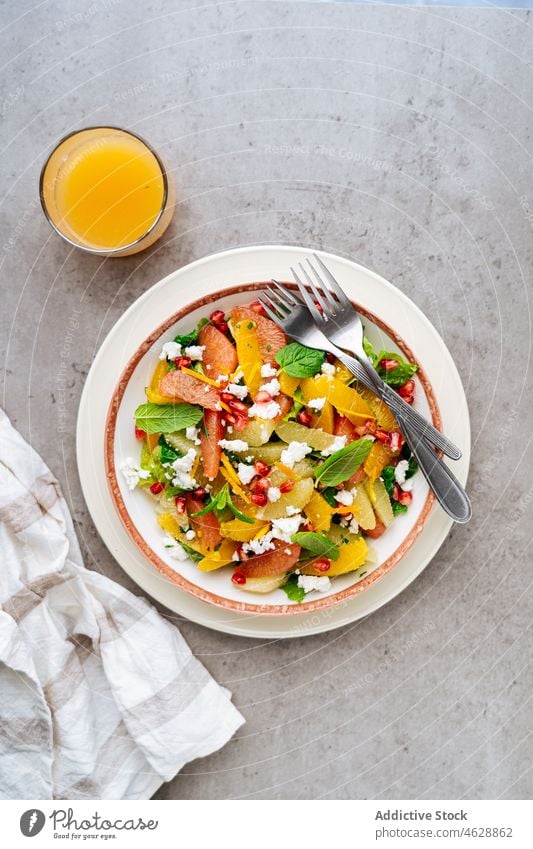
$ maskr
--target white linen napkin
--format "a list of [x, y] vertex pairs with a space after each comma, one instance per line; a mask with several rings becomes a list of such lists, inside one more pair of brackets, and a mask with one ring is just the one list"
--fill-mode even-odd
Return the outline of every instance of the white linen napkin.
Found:
[[189, 760], [205, 756], [224, 745], [245, 720], [231, 702], [231, 693], [218, 685], [193, 655], [178, 631], [149, 604], [97, 572], [84, 567], [67, 505], [51, 472], [0, 411], [0, 547], [2, 562], [0, 573], [0, 799], [148, 799], [162, 782], [170, 780]]

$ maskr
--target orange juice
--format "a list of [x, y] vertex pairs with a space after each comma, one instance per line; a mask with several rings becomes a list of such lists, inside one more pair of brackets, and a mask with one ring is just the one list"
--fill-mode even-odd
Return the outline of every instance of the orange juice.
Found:
[[142, 250], [157, 239], [167, 227], [173, 212], [173, 189], [160, 159], [142, 139], [126, 131], [114, 128], [90, 128], [68, 136], [55, 149], [44, 167], [41, 177], [41, 197], [45, 213], [56, 230], [68, 241], [93, 252], [123, 255]]

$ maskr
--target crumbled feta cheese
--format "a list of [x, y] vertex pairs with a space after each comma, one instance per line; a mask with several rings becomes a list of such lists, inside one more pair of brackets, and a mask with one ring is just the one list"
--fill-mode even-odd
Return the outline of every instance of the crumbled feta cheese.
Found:
[[244, 385], [230, 383], [225, 387], [224, 391], [228, 392], [233, 395], [238, 399], [243, 400], [248, 394], [248, 388]]
[[245, 457], [246, 462], [250, 463], [254, 463], [253, 462], [254, 459], [252, 455], [249, 455]]
[[403, 484], [401, 484], [401, 488], [403, 492], [408, 492], [412, 491], [413, 487], [413, 480], [414, 479], [410, 478], [406, 480], [405, 480]]
[[249, 446], [247, 442], [240, 439], [230, 440], [223, 439], [218, 441], [218, 445], [224, 449], [236, 452], [239, 452], [248, 450]]
[[349, 491], [344, 489], [337, 492], [334, 497], [337, 502], [345, 506], [349, 506], [353, 504], [353, 494]]
[[184, 489], [191, 489], [197, 486], [197, 482], [190, 474], [193, 465], [196, 459], [196, 451], [192, 447], [184, 456], [176, 459], [172, 464], [175, 474], [173, 481], [173, 485], [178, 486]]
[[313, 410], [318, 411], [322, 410], [324, 406], [326, 401], [326, 397], [321, 397], [312, 399], [307, 402], [307, 406], [311, 407]]
[[186, 435], [187, 439], [192, 440], [196, 445], [200, 444], [200, 440], [198, 437], [199, 429], [194, 426], [186, 428]]
[[313, 591], [324, 592], [328, 591], [331, 586], [331, 582], [328, 576], [322, 577], [307, 575], [300, 575], [298, 578], [298, 586], [304, 589], [305, 594]]
[[203, 354], [206, 346], [196, 345], [186, 347], [184, 352], [186, 356], [193, 360], [203, 361]]
[[281, 492], [279, 488], [274, 486], [270, 486], [267, 491], [267, 497], [269, 502], [277, 502], [281, 496]]
[[288, 516], [294, 516], [300, 513], [300, 509], [292, 505], [290, 505], [286, 507], [286, 512]]
[[408, 472], [409, 465], [408, 460], [403, 459], [396, 465], [395, 469], [394, 476], [397, 483], [401, 486], [405, 483], [407, 470]]
[[141, 479], [146, 479], [150, 477], [150, 473], [147, 471], [142, 469], [136, 461], [131, 457], [127, 457], [120, 467], [122, 473], [130, 490], [134, 490]]
[[357, 534], [359, 531], [359, 526], [357, 520], [354, 518], [352, 518], [349, 524], [348, 528], [349, 532], [353, 534]]
[[261, 376], [266, 378], [273, 377], [277, 374], [278, 370], [269, 363], [266, 363], [261, 366]]
[[301, 524], [304, 520], [303, 516], [299, 515], [291, 517], [274, 519], [272, 522], [272, 529], [270, 533], [274, 539], [278, 539], [285, 542], [291, 542], [291, 536], [297, 532]]
[[275, 401], [269, 401], [271, 402], [253, 404], [248, 410], [249, 417], [259, 418], [265, 420], [269, 420], [275, 418], [282, 413], [279, 404]]
[[187, 560], [188, 556], [187, 552], [185, 550], [174, 538], [167, 534], [163, 539], [163, 545], [167, 553], [173, 558], [178, 560], [183, 561]]
[[333, 441], [331, 445], [327, 448], [321, 451], [322, 456], [329, 456], [339, 450], [346, 446], [346, 435], [342, 436], [336, 436]]
[[293, 468], [295, 463], [300, 461], [308, 454], [312, 452], [312, 448], [306, 443], [291, 441], [287, 448], [282, 451], [281, 456], [281, 462], [286, 466], [291, 469]]
[[235, 562], [239, 562], [241, 558], [240, 557], [238, 553], [238, 550], [236, 550], [233, 554], [231, 559]]
[[196, 536], [196, 532], [192, 529], [188, 529], [185, 534], [185, 538], [189, 541], [193, 540]]
[[229, 375], [225, 374], [219, 374], [216, 380], [218, 383], [223, 384], [227, 382], [229, 378]]
[[334, 374], [336, 370], [336, 366], [326, 361], [322, 364], [321, 368], [321, 372], [324, 374], [329, 375], [334, 375]]
[[239, 479], [244, 485], [248, 485], [251, 481], [256, 475], [256, 472], [253, 465], [248, 465], [244, 463], [240, 462], [238, 465], [237, 474]]
[[171, 341], [164, 344], [158, 359], [162, 360], [173, 360], [181, 355], [181, 345], [175, 341]]
[[280, 392], [280, 384], [278, 378], [273, 378], [272, 380], [260, 386], [260, 390], [268, 392], [272, 397], [277, 396]]
[[253, 539], [243, 544], [242, 549], [247, 553], [251, 553], [258, 555], [265, 553], [266, 551], [274, 549], [275, 547], [272, 541], [272, 536], [270, 532], [268, 532], [258, 539]]

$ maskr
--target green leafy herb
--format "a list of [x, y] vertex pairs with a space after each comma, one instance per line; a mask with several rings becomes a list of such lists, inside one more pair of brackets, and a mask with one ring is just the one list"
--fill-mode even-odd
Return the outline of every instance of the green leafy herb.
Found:
[[320, 493], [327, 502], [331, 507], [337, 507], [338, 503], [335, 498], [336, 491], [335, 487], [327, 487], [320, 491]]
[[[400, 355], [395, 352], [380, 351], [376, 358], [376, 369], [384, 381], [392, 387], [401, 387], [414, 375], [418, 368], [416, 364], [405, 361]], [[388, 359], [395, 360], [398, 364], [396, 367], [388, 371], [383, 368], [381, 364], [384, 359]]]
[[198, 332], [206, 325], [210, 323], [208, 319], [204, 317], [200, 319], [197, 325], [197, 330]]
[[291, 408], [287, 414], [283, 417], [283, 421], [289, 421], [297, 418], [297, 416], [300, 411], [305, 405], [303, 401], [303, 397], [301, 389], [298, 387], [295, 391], [294, 396], [294, 400]]
[[363, 349], [372, 362], [375, 362], [376, 356], [373, 346], [369, 339], [365, 336], [363, 336]]
[[225, 484], [219, 492], [215, 496], [211, 498], [207, 505], [203, 509], [192, 514], [193, 517], [201, 516], [214, 511], [221, 512], [227, 507], [231, 510], [236, 517], [242, 521], [253, 524], [255, 520], [242, 513], [233, 503], [228, 484]]
[[180, 540], [179, 543], [188, 555], [194, 562], [198, 562], [202, 560], [204, 556], [202, 553], [198, 552]]
[[162, 464], [167, 463], [173, 463], [177, 459], [184, 455], [180, 452], [166, 441], [162, 434], [159, 439], [158, 443], [161, 449], [160, 458]]
[[166, 486], [165, 491], [165, 497], [170, 500], [174, 498], [178, 495], [188, 492], [181, 487], [175, 486]]
[[347, 480], [357, 471], [368, 455], [373, 444], [371, 440], [364, 438], [352, 442], [343, 448], [335, 452], [315, 469], [315, 480], [327, 486], [334, 486]]
[[319, 372], [324, 361], [325, 353], [316, 349], [306, 347], [296, 342], [294, 342], [280, 349], [275, 355], [275, 359], [278, 364], [285, 372], [290, 377], [304, 378], [312, 376]]
[[419, 466], [415, 458], [411, 455], [408, 459], [408, 468], [406, 474], [406, 479], [411, 478], [418, 470]]
[[408, 507], [393, 499], [391, 503], [393, 515], [395, 516], [399, 514], [407, 512]]
[[184, 429], [190, 426], [196, 425], [203, 415], [202, 407], [188, 404], [176, 404], [160, 405], [149, 402], [141, 405], [135, 410], [135, 425], [149, 434], [156, 433], [170, 433]]
[[305, 597], [305, 592], [303, 588], [298, 586], [298, 576], [294, 573], [290, 575], [288, 580], [281, 588], [290, 600], [300, 603]]
[[194, 330], [187, 334], [177, 335], [174, 339], [175, 342], [179, 344], [183, 347], [187, 347], [196, 344], [198, 340], [198, 330]]
[[140, 480], [138, 485], [141, 487], [149, 486], [156, 481], [167, 484], [166, 471], [162, 466], [161, 459], [161, 449], [159, 445], [150, 452], [145, 443], [142, 448], [140, 465], [142, 469], [149, 472], [150, 478], [145, 478]]
[[292, 542], [299, 545], [311, 553], [315, 557], [324, 556], [332, 560], [337, 560], [340, 554], [338, 546], [324, 535], [316, 532], [305, 532], [294, 533], [291, 538]]

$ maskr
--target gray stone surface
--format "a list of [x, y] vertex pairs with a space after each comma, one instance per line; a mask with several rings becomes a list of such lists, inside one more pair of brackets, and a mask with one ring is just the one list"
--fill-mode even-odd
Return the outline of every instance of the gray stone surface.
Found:
[[[186, 767], [156, 798], [404, 798], [529, 798], [532, 788], [530, 677], [532, 465], [530, 277], [532, 264], [533, 188], [531, 165], [533, 31], [527, 11], [287, 2], [135, 2], [97, 0], [93, 3], [20, 1], [1, 5], [2, 104], [1, 235], [3, 407], [59, 477], [71, 506], [88, 565], [133, 588], [105, 549], [86, 511], [75, 467], [74, 432], [79, 397], [95, 351], [115, 321], [135, 298], [174, 268], [213, 251], [246, 244], [279, 242], [312, 245], [353, 257], [395, 282], [427, 313], [454, 353], [469, 399], [473, 430], [472, 491], [476, 515], [468, 528], [457, 527], [420, 579], [373, 617], [328, 635], [286, 642], [256, 642], [220, 635], [185, 621], [177, 622], [193, 649], [219, 681], [230, 688], [248, 723], [221, 752]], [[150, 139], [173, 165], [180, 205], [167, 237], [147, 253], [128, 259], [104, 261], [70, 250], [51, 232], [38, 207], [37, 182], [40, 165], [53, 142], [70, 129], [102, 121], [133, 128]], [[67, 433], [59, 433], [57, 405], [60, 355], [70, 317], [80, 311], [81, 326], [67, 362]]]

